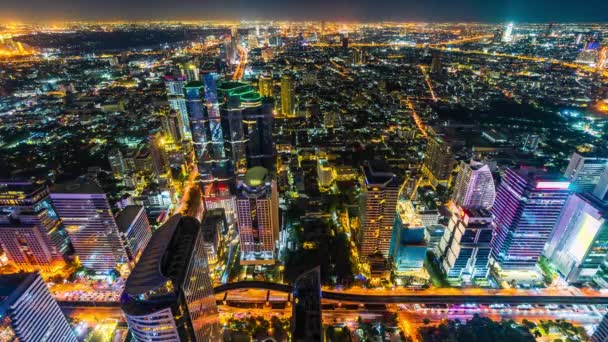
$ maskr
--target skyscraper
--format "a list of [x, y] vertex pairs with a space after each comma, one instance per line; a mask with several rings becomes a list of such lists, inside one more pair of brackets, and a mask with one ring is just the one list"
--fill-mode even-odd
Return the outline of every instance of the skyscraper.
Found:
[[450, 221], [441, 241], [439, 245], [443, 269], [447, 275], [448, 281], [459, 285], [462, 283], [470, 283], [476, 281], [485, 281], [489, 272], [489, 260], [491, 248], [490, 245], [492, 238], [492, 215], [486, 209], [480, 208], [462, 208], [457, 206], [453, 206]]
[[502, 38], [503, 43], [504, 42], [512, 42], [513, 40], [513, 30], [514, 26], [513, 23], [509, 23], [504, 30]]
[[202, 180], [209, 180], [212, 178], [211, 171], [207, 162], [210, 158], [209, 154], [208, 145], [210, 143], [209, 130], [209, 121], [204, 102], [204, 84], [198, 81], [194, 81], [186, 84], [184, 88], [186, 104], [189, 118], [193, 144], [195, 153], [197, 160], [198, 170]]
[[608, 202], [600, 200], [591, 194], [587, 193], [571, 195], [564, 207], [551, 236], [544, 253], [568, 282], [579, 283], [591, 281], [608, 254]]
[[593, 191], [594, 195], [601, 200], [608, 200], [608, 168], [607, 168], [600, 177], [598, 183]]
[[605, 314], [602, 319], [600, 323], [596, 328], [590, 339], [591, 342], [608, 342], [608, 314]]
[[50, 196], [54, 207], [69, 236], [75, 251], [83, 266], [102, 274], [113, 270], [117, 265], [126, 263], [128, 258], [120, 237], [117, 226], [106, 195], [96, 183], [75, 181], [63, 184], [57, 184], [52, 187]]
[[599, 182], [603, 172], [608, 168], [608, 157], [601, 157], [583, 154], [576, 152], [574, 152], [571, 157], [570, 162], [566, 170], [564, 175], [572, 184], [571, 189], [575, 192], [592, 192]]
[[244, 174], [247, 168], [261, 166], [270, 170], [276, 170], [276, 152], [272, 135], [274, 119], [272, 114], [273, 106], [272, 99], [262, 97], [248, 84], [240, 82], [223, 82], [218, 89], [218, 95], [226, 100], [221, 109], [222, 125], [224, 130], [223, 135], [226, 142], [226, 156], [234, 161], [236, 174]]
[[285, 73], [281, 78], [281, 112], [283, 116], [290, 117], [295, 117], [295, 82], [293, 77], [291, 74]]
[[180, 118], [181, 125], [179, 127], [178, 125], [181, 136], [188, 140], [192, 138], [190, 130], [190, 126], [186, 102], [184, 95], [184, 88], [186, 79], [184, 76], [176, 77], [166, 76], [165, 81], [170, 108], [175, 111]]
[[434, 188], [438, 185], [448, 186], [451, 180], [451, 175], [456, 163], [453, 155], [454, 151], [454, 146], [450, 141], [438, 136], [433, 136], [429, 138], [426, 149], [424, 162], [421, 170]]
[[562, 209], [570, 193], [569, 188], [570, 183], [561, 177], [547, 174], [544, 170], [522, 166], [516, 169], [507, 169], [498, 188], [495, 202], [493, 208], [495, 230], [496, 232], [492, 242], [492, 256], [503, 270], [509, 270], [530, 269], [534, 268], [559, 217]]
[[442, 70], [441, 60], [439, 52], [435, 51], [436, 52], [433, 52], [431, 64], [431, 73], [436, 74], [440, 73]]
[[383, 161], [365, 161], [361, 167], [364, 181], [361, 186], [362, 190], [361, 201], [361, 214], [362, 212], [360, 243], [360, 257], [365, 261], [368, 256], [376, 252], [380, 252], [386, 260], [389, 256], [389, 252], [395, 219], [397, 200], [399, 192], [399, 186], [395, 174], [391, 172], [387, 165]]
[[206, 251], [209, 264], [214, 265], [221, 258], [224, 247], [224, 236], [227, 236], [228, 232], [228, 225], [225, 212], [223, 208], [219, 208], [206, 211], [201, 224], [202, 228], [205, 250]]
[[39, 270], [50, 271], [65, 265], [63, 256], [71, 250], [69, 239], [49, 200], [49, 191], [47, 185], [28, 182], [5, 181], [0, 183], [0, 244], [10, 261], [20, 270], [29, 271]]
[[0, 324], [0, 340], [5, 341], [28, 341], [77, 342], [76, 337], [71, 327], [56, 301], [51, 295], [45, 282], [38, 273], [20, 273], [9, 275], [0, 275]]
[[215, 342], [221, 340], [218, 312], [213, 292], [200, 224], [196, 219], [178, 214], [172, 217], [155, 232], [137, 264], [127, 280], [121, 299], [121, 307], [134, 338], [139, 341], [182, 341]]
[[472, 160], [468, 163], [461, 161], [460, 165], [460, 169], [455, 181], [453, 190], [452, 199], [456, 205], [464, 207], [490, 209], [494, 202], [496, 196], [493, 178], [489, 167], [483, 163]]
[[294, 287], [292, 305], [292, 340], [295, 342], [320, 342], [324, 341], [323, 327], [322, 324], [320, 267], [317, 267], [304, 273], [297, 278], [294, 283]]
[[236, 201], [238, 224], [241, 246], [241, 264], [274, 264], [275, 252], [275, 244], [279, 237], [278, 206], [278, 193], [276, 181], [264, 167], [254, 167], [249, 169], [237, 189], [237, 197]]
[[268, 75], [261, 75], [258, 80], [258, 84], [260, 96], [265, 97], [273, 97], [273, 81], [272, 76]]
[[116, 218], [116, 222], [129, 259], [136, 263], [152, 236], [152, 233], [147, 215], [144, 207], [137, 205], [129, 205], [119, 212]]
[[113, 173], [120, 176], [124, 175], [124, 174], [126, 170], [126, 166], [122, 152], [119, 149], [115, 148], [109, 152], [108, 159], [111, 168]]

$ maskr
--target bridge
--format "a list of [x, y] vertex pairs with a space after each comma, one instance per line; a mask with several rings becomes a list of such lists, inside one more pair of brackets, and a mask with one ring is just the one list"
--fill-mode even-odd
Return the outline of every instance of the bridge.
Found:
[[[369, 294], [364, 293], [368, 290], [362, 290], [358, 292], [348, 291], [322, 290], [323, 303], [385, 304], [405, 304], [409, 303], [428, 304], [510, 304], [514, 305], [525, 304], [608, 305], [608, 295], [593, 292], [573, 294], [565, 290], [554, 291], [554, 294], [548, 294], [553, 290], [523, 291], [514, 290], [510, 291], [476, 289], [475, 293], [464, 291], [459, 293], [451, 289], [434, 289], [428, 290], [413, 291], [406, 293], [398, 291], [379, 291], [369, 290]], [[259, 281], [243, 281], [220, 285], [214, 288], [215, 295], [233, 291], [255, 289], [268, 291], [263, 297], [258, 298], [254, 297], [250, 298], [250, 302], [267, 302], [269, 291], [283, 292], [290, 295], [294, 288], [290, 285]], [[58, 301], [59, 306], [66, 308], [87, 307], [119, 307], [119, 302], [65, 301]], [[239, 302], [239, 300], [229, 300], [229, 302]]]

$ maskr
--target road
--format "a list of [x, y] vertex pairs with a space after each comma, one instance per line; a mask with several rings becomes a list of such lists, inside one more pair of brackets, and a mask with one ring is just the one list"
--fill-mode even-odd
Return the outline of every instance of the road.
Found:
[[236, 68], [232, 79], [236, 81], [241, 80], [244, 74], [244, 71], [246, 67], [246, 65], [248, 61], [248, 54], [247, 50], [243, 47], [239, 45], [237, 48], [239, 56], [239, 63]]

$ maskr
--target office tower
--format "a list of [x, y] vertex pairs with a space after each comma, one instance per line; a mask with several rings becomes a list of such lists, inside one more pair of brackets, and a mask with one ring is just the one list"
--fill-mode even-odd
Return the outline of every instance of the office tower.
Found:
[[[171, 110], [165, 114], [161, 115], [161, 123], [163, 130], [164, 134], [170, 138], [173, 142], [178, 144], [182, 141], [184, 136], [179, 128], [182, 126], [181, 122], [181, 118], [178, 111]], [[189, 139], [191, 139], [191, 135], [190, 133]], [[191, 129], [188, 129], [189, 134]]]
[[149, 147], [150, 155], [152, 163], [152, 170], [157, 179], [160, 177], [166, 177], [170, 171], [169, 167], [169, 163], [167, 155], [165, 151], [165, 143], [160, 133], [156, 133], [156, 134], [149, 136]]
[[560, 215], [562, 209], [570, 193], [569, 189], [570, 183], [561, 177], [547, 174], [543, 170], [530, 167], [522, 166], [516, 169], [507, 169], [498, 188], [495, 202], [493, 207], [495, 234], [492, 243], [492, 256], [503, 270], [509, 270], [530, 269], [534, 268], [545, 246]]
[[286, 117], [295, 117], [295, 82], [293, 77], [291, 74], [285, 73], [281, 78], [281, 113]]
[[224, 255], [222, 255], [224, 248], [224, 238], [228, 233], [228, 225], [224, 209], [220, 208], [212, 209], [206, 211], [201, 223], [205, 250], [207, 255], [207, 259], [210, 265], [215, 265], [219, 259]]
[[118, 149], [114, 148], [109, 152], [108, 157], [108, 161], [109, 161], [112, 172], [116, 175], [123, 176], [126, 171], [126, 166], [122, 152]]
[[429, 138], [426, 149], [424, 162], [421, 171], [429, 181], [434, 188], [439, 185], [448, 186], [451, 180], [451, 175], [457, 161], [453, 158], [454, 146], [451, 142], [444, 139], [438, 136], [433, 136]]
[[264, 167], [253, 167], [248, 170], [244, 178], [238, 186], [236, 203], [238, 224], [241, 246], [241, 264], [274, 264], [275, 252], [275, 244], [279, 237], [278, 206], [278, 197], [276, 181]]
[[119, 232], [106, 195], [97, 184], [76, 181], [63, 184], [57, 184], [52, 187], [50, 196], [54, 207], [69, 236], [77, 256], [83, 266], [102, 274], [110, 272], [120, 264], [126, 263], [128, 259], [120, 238]]
[[218, 181], [204, 185], [203, 190], [203, 198], [205, 210], [221, 209], [224, 211], [228, 226], [230, 229], [235, 228], [236, 218], [235, 189], [234, 191], [235, 185], [232, 181]]
[[185, 81], [189, 82], [193, 82], [200, 81], [199, 67], [196, 64], [192, 63], [186, 63], [188, 64], [180, 65], [180, 69], [183, 77], [185, 78]]
[[608, 200], [608, 167], [602, 174], [600, 177], [598, 182], [593, 192], [594, 195], [601, 200]]
[[204, 96], [204, 84], [200, 82], [196, 81], [187, 83], [184, 88], [187, 108], [190, 124], [193, 145], [197, 161], [198, 169], [201, 180], [209, 180], [212, 178], [208, 163], [207, 162], [210, 158], [208, 148], [210, 142], [209, 131], [209, 122], [207, 113], [205, 109]]
[[131, 261], [136, 262], [147, 245], [152, 235], [150, 224], [144, 207], [137, 205], [129, 205], [119, 212], [115, 219], [118, 226], [119, 232], [128, 256]]
[[567, 201], [558, 220], [548, 244], [545, 249], [544, 254], [564, 277], [569, 283], [579, 283], [591, 281], [608, 254], [608, 202], [600, 200], [591, 194], [587, 193], [573, 194]]
[[274, 86], [272, 77], [273, 76], [264, 74], [260, 76], [258, 80], [258, 84], [260, 96], [265, 97], [273, 97], [273, 86]]
[[218, 311], [213, 293], [213, 288], [209, 272], [200, 224], [196, 219], [178, 214], [172, 217], [155, 232], [125, 284], [125, 288], [120, 300], [120, 304], [130, 330], [136, 341], [185, 341], [212, 342], [221, 341]]
[[431, 64], [431, 73], [435, 74], [440, 73], [442, 69], [441, 60], [439, 52], [435, 51], [436, 52], [433, 52]]
[[[165, 82], [169, 104], [171, 109], [179, 116], [180, 125], [178, 126], [180, 135], [189, 141], [191, 138], [190, 126], [186, 102], [184, 95], [184, 87], [187, 79], [184, 76], [178, 77], [165, 76]], [[174, 141], [178, 142], [181, 140], [176, 140]]]
[[504, 42], [512, 42], [513, 40], [513, 30], [514, 26], [513, 23], [509, 23], [504, 30], [502, 38], [503, 43]]
[[468, 163], [461, 160], [460, 169], [455, 181], [453, 189], [452, 200], [456, 205], [464, 207], [490, 209], [494, 202], [496, 196], [494, 183], [491, 171], [486, 164], [472, 160]]
[[224, 143], [223, 131], [221, 123], [221, 115], [216, 82], [217, 74], [213, 73], [205, 73], [203, 76], [204, 89], [205, 93], [205, 104], [209, 121], [209, 138], [208, 140], [210, 144], [209, 149], [210, 159], [211, 157], [212, 168], [223, 167], [223, 164], [227, 161], [225, 152]]
[[451, 283], [458, 284], [485, 281], [489, 272], [489, 260], [491, 249], [490, 245], [492, 238], [492, 215], [486, 209], [480, 208], [470, 208], [453, 206], [451, 218], [447, 228], [439, 245], [439, 249], [441, 253], [442, 267]]
[[221, 117], [225, 142], [226, 156], [233, 161], [235, 173], [243, 175], [248, 167], [260, 166], [273, 171], [276, 167], [276, 152], [272, 135], [273, 129], [273, 100], [266, 98], [262, 98], [250, 85], [240, 82], [223, 82], [218, 89], [218, 95], [226, 100], [221, 108]]
[[292, 341], [297, 342], [309, 342], [311, 341], [320, 342], [324, 341], [324, 336], [322, 323], [320, 267], [317, 267], [304, 273], [298, 277], [294, 283], [293, 297], [292, 302]]
[[602, 320], [596, 328], [590, 339], [591, 342], [608, 342], [608, 314], [605, 314], [602, 319]]
[[608, 168], [608, 157], [598, 157], [574, 152], [571, 157], [570, 162], [566, 170], [564, 175], [571, 183], [571, 189], [575, 192], [579, 193], [584, 192], [592, 192], [599, 182], [603, 172]]
[[233, 44], [233, 40], [234, 38], [228, 35], [224, 39], [223, 45], [225, 52], [225, 57], [227, 65], [231, 65], [235, 64], [236, 58], [236, 50], [234, 45]]
[[365, 261], [367, 257], [379, 251], [385, 258], [389, 258], [389, 252], [393, 227], [395, 220], [396, 207], [399, 190], [399, 186], [395, 174], [391, 172], [387, 165], [383, 161], [365, 161], [361, 167], [364, 182], [361, 186], [362, 191], [361, 200], [361, 208], [362, 218], [361, 222], [360, 251], [360, 257]]
[[22, 341], [76, 342], [77, 339], [71, 327], [56, 301], [51, 295], [45, 282], [38, 273], [20, 273], [9, 275], [0, 275], [0, 324], [0, 340], [5, 341]]
[[70, 241], [49, 199], [49, 191], [47, 185], [29, 182], [9, 181], [1, 181], [0, 186], [0, 244], [10, 262], [14, 264], [18, 269], [25, 271], [32, 271], [36, 270], [51, 271], [66, 265], [63, 256], [71, 250]]
[[341, 38], [342, 48], [344, 49], [348, 49], [349, 45], [349, 38], [345, 33]]

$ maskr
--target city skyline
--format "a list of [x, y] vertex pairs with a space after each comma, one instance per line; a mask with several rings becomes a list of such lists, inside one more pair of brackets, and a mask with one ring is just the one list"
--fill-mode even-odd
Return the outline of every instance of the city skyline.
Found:
[[[169, 6], [161, 0], [124, 2], [113, 0], [98, 3], [85, 0], [70, 1], [66, 0], [55, 1], [51, 3], [40, 0], [17, 1], [9, 0], [5, 5], [0, 18], [22, 21], [55, 20], [212, 20], [323, 20], [353, 22], [404, 21], [418, 21], [441, 22], [468, 21], [493, 23], [514, 21], [523, 23], [564, 22], [602, 22], [606, 20], [604, 14], [608, 9], [608, 4], [600, 0], [587, 0], [562, 6], [550, 6], [554, 3], [549, 0], [526, 1], [522, 0], [496, 0], [492, 1], [472, 0], [460, 1], [434, 0], [421, 3], [411, 0], [404, 1], [388, 0], [376, 1], [362, 0], [333, 2], [329, 3], [317, 0], [300, 3], [294, 2], [287, 3], [276, 0], [260, 0], [253, 2], [233, 0], [221, 2], [206, 1], [202, 2], [190, 0], [182, 1], [176, 6]], [[590, 14], [588, 8], [595, 8]]]

